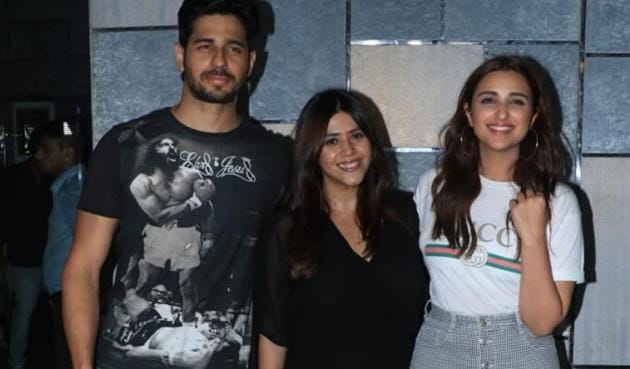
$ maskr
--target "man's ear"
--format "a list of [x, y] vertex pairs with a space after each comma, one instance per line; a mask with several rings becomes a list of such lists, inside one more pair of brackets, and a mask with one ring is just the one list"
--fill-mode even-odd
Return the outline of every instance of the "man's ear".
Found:
[[77, 156], [75, 148], [71, 146], [65, 146], [62, 151], [63, 153], [64, 159], [66, 162], [70, 162], [74, 163], [76, 159]]
[[249, 62], [248, 77], [251, 76], [252, 71], [255, 64], [256, 58], [256, 52], [257, 51], [253, 50], [249, 52]]
[[184, 72], [185, 68], [185, 62], [184, 64], [185, 56], [185, 49], [178, 41], [176, 44], [175, 42], [174, 50], [177, 68], [180, 73]]

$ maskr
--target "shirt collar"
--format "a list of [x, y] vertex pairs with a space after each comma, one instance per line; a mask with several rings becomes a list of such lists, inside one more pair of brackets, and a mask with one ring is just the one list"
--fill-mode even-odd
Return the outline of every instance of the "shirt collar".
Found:
[[81, 182], [84, 176], [83, 164], [76, 164], [65, 171], [56, 178], [53, 182], [51, 186], [51, 191], [54, 193], [58, 192], [62, 185], [71, 177], [76, 176], [80, 179]]

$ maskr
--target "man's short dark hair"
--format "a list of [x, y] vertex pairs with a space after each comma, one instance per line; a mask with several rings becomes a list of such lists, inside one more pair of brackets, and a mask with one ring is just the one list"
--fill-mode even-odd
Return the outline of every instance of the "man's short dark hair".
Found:
[[59, 119], [58, 119], [37, 125], [36, 127], [32, 132], [29, 139], [29, 148], [31, 152], [35, 152], [38, 146], [41, 145], [44, 138], [57, 139], [60, 145], [71, 147], [78, 151], [81, 143], [80, 137], [77, 133], [77, 127], [75, 123], [69, 120]]
[[233, 15], [239, 20], [245, 29], [246, 33], [247, 46], [251, 51], [253, 39], [258, 32], [259, 28], [259, 18], [258, 9], [253, 0], [184, 0], [179, 10], [178, 17], [179, 43], [185, 48], [193, 30], [193, 24], [199, 17], [207, 15]]

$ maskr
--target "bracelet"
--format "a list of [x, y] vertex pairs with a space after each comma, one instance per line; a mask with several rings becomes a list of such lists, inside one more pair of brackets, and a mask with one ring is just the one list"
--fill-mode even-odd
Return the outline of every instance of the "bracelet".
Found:
[[169, 353], [170, 352], [165, 351], [161, 354], [161, 361], [163, 364], [168, 365], [173, 364], [170, 362]]
[[202, 206], [202, 202], [201, 201], [197, 196], [197, 195], [193, 193], [193, 194], [190, 198], [186, 200], [186, 203], [190, 206], [191, 210], [194, 210]]

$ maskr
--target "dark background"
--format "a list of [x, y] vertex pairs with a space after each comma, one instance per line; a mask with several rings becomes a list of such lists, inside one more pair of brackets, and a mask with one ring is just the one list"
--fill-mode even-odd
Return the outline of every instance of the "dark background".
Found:
[[[25, 159], [23, 125], [36, 123], [48, 120], [48, 113], [40, 107], [52, 107], [53, 117], [77, 120], [88, 136], [91, 129], [90, 114], [90, 81], [88, 0], [0, 0], [0, 124], [4, 130], [4, 145], [0, 144], [0, 168]], [[42, 292], [32, 320], [28, 356], [28, 368], [49, 368], [53, 362], [51, 314], [46, 293]], [[10, 301], [6, 293], [9, 277], [5, 272], [6, 260], [3, 252], [0, 258], [0, 288], [2, 292], [0, 307], [0, 325], [3, 329], [0, 345], [0, 368], [5, 368], [9, 318], [7, 311]]]
[[[57, 0], [53, 2], [41, 0], [0, 0], [0, 122], [6, 133], [5, 150], [0, 150], [0, 167], [25, 158], [17, 155], [22, 148], [24, 130], [14, 127], [20, 123], [14, 122], [14, 104], [38, 106], [40, 102], [54, 107], [54, 116], [64, 118], [79, 120], [86, 130], [90, 130], [90, 80], [88, 0]], [[38, 119], [33, 119], [30, 124], [38, 123]]]

